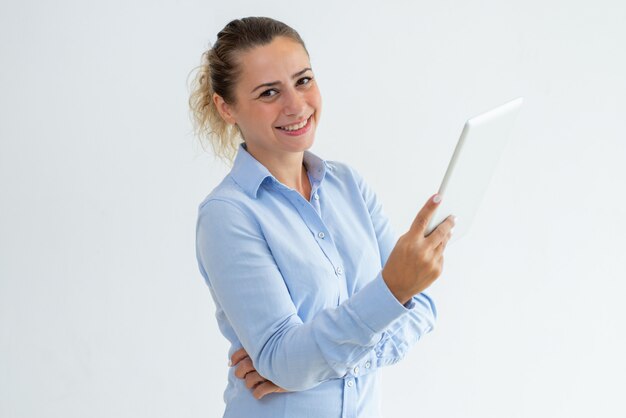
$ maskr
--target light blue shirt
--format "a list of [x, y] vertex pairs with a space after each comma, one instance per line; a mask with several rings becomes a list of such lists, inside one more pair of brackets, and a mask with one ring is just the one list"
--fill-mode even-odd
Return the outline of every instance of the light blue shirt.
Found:
[[243, 345], [259, 374], [290, 392], [269, 394], [257, 401], [243, 381], [234, 375], [235, 367], [230, 367], [224, 397], [226, 418], [340, 418], [380, 418], [378, 368], [398, 362], [419, 339], [433, 328], [436, 317], [435, 304], [426, 294], [420, 293], [403, 305], [393, 296], [382, 277], [382, 269], [397, 239], [376, 195], [357, 171], [346, 163], [324, 160], [307, 150], [303, 159], [312, 188], [310, 200], [280, 182], [240, 144], [231, 172], [199, 205], [196, 235], [196, 246], [199, 269], [209, 288], [216, 307], [216, 316], [220, 330], [231, 344], [228, 358]]

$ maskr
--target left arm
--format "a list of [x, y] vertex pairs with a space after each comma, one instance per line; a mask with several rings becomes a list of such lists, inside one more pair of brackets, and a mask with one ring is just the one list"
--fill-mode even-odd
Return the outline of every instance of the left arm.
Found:
[[[382, 333], [382, 339], [372, 348], [376, 355], [378, 367], [395, 364], [404, 358], [410, 348], [424, 335], [433, 329], [437, 315], [436, 307], [430, 296], [423, 292], [412, 297], [404, 306], [410, 310], [391, 323]], [[387, 216], [384, 212], [381, 203], [376, 194], [357, 171], [351, 167], [350, 168], [368, 210], [376, 236], [380, 254], [381, 268], [385, 266], [386, 262], [398, 239]], [[237, 366], [235, 373], [237, 377], [245, 380], [247, 388], [253, 390], [253, 394], [258, 400], [269, 393], [278, 392], [286, 392], [286, 390], [266, 379], [257, 372], [246, 351], [242, 348], [233, 354], [231, 358], [232, 367]]]

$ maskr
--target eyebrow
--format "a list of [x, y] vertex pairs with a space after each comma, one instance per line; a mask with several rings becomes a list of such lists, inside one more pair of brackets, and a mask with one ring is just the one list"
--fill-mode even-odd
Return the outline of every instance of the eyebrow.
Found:
[[[268, 87], [276, 85], [282, 83], [279, 81], [275, 81], [273, 82], [263, 83], [252, 90], [251, 93], [253, 93], [258, 89], [264, 87]], [[310, 70], [312, 71], [312, 69], [308, 67], [292, 75], [292, 78], [295, 78], [301, 75], [307, 71]]]

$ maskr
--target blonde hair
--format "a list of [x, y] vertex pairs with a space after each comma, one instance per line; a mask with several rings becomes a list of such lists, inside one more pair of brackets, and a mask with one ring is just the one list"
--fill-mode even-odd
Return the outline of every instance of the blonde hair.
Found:
[[196, 70], [196, 74], [192, 82], [189, 104], [194, 132], [206, 152], [205, 142], [209, 142], [215, 155], [232, 165], [240, 143], [245, 142], [238, 125], [230, 125], [221, 117], [213, 100], [213, 93], [219, 94], [228, 105], [236, 106], [235, 88], [241, 69], [237, 58], [239, 53], [247, 51], [257, 46], [269, 44], [276, 36], [284, 36], [300, 43], [308, 54], [304, 42], [296, 31], [284, 23], [267, 17], [246, 17], [230, 21], [218, 34], [215, 44], [202, 54], [201, 64], [192, 70]]

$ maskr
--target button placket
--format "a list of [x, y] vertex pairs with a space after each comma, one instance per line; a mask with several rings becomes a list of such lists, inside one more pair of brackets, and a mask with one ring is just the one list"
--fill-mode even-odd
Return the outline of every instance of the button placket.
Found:
[[[325, 225], [319, 212], [319, 203], [320, 199], [316, 189], [313, 191], [314, 203], [313, 205], [307, 203], [298, 192], [291, 190], [284, 194], [294, 203], [302, 218], [314, 235], [318, 240], [318, 244], [330, 262], [334, 267], [335, 276], [342, 276], [344, 273], [343, 267], [338, 264], [342, 261], [338, 253], [331, 235], [324, 233]], [[347, 298], [345, 286], [343, 287], [340, 286], [338, 300], [340, 303]], [[293, 200], [298, 201], [297, 205]]]

